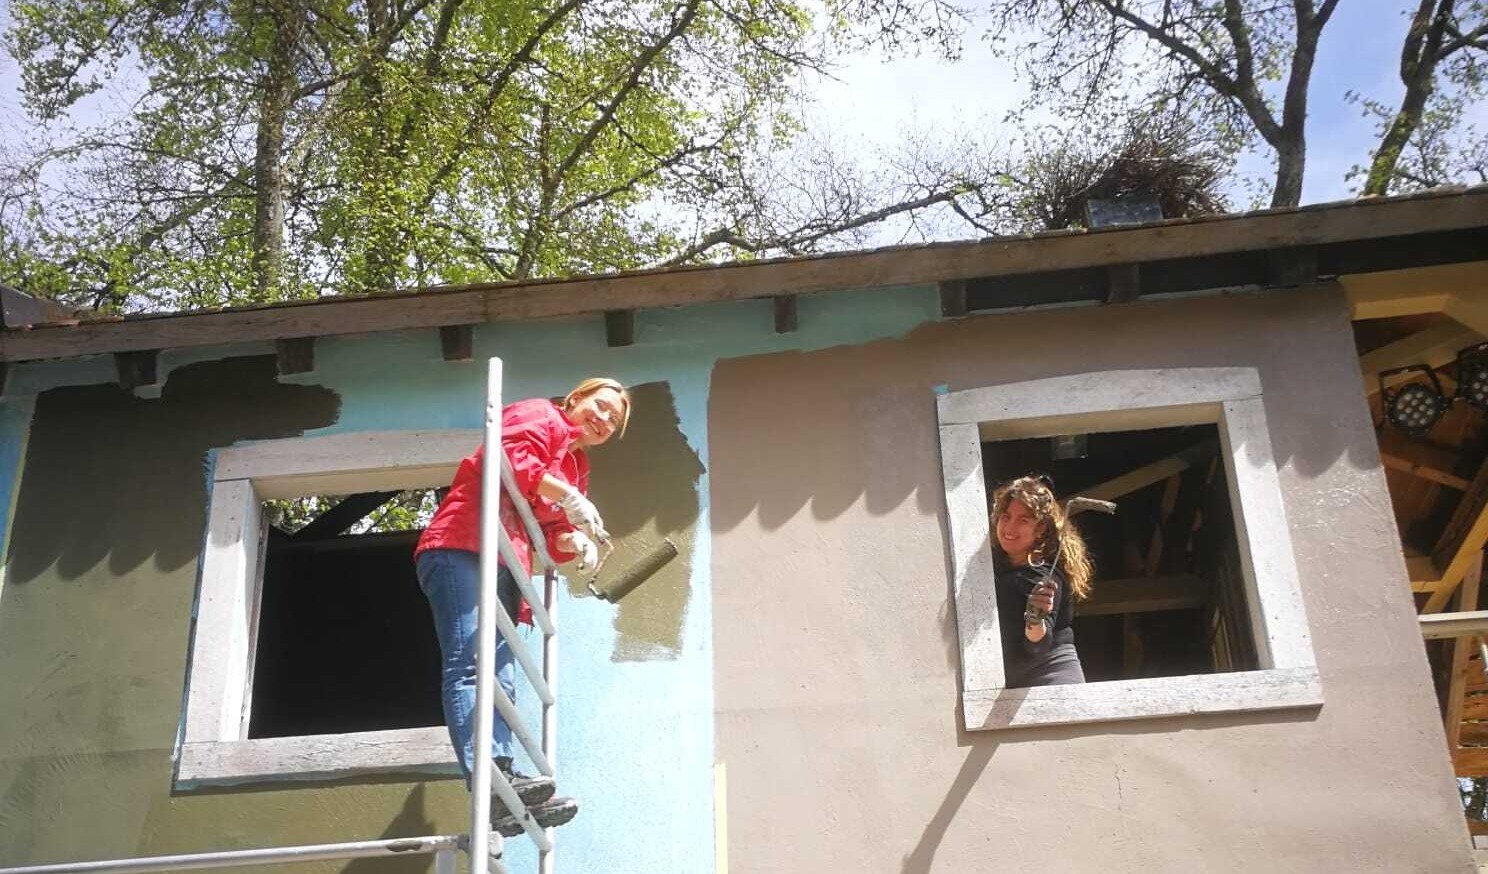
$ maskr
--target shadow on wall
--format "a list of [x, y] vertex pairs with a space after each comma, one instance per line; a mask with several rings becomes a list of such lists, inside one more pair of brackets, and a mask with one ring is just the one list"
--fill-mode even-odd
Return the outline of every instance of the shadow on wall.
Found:
[[[596, 586], [602, 589], [665, 538], [671, 538], [680, 554], [637, 589], [614, 605], [617, 640], [611, 657], [614, 662], [676, 659], [681, 649], [681, 632], [689, 602], [694, 540], [699, 511], [698, 483], [704, 467], [682, 433], [669, 384], [649, 383], [631, 387], [632, 415], [625, 435], [593, 450], [590, 492], [614, 541], [615, 549], [606, 561]], [[568, 585], [574, 596], [586, 596], [585, 576], [571, 571]]]
[[[819, 520], [833, 520], [861, 499], [870, 515], [884, 515], [912, 498], [921, 514], [944, 512], [934, 387], [943, 384], [951, 391], [1095, 371], [1195, 367], [1257, 367], [1261, 376], [1276, 465], [1310, 479], [1342, 460], [1357, 469], [1376, 469], [1379, 463], [1358, 376], [1357, 356], [1342, 303], [1327, 290], [1146, 303], [1135, 306], [1001, 314], [924, 325], [903, 338], [805, 353], [776, 353], [721, 361], [715, 368], [710, 389], [709, 436], [715, 455], [741, 467], [734, 475], [752, 485], [746, 490], [711, 496], [710, 515], [714, 531], [730, 531], [753, 514], [762, 528], [774, 531], [806, 508]], [[1346, 392], [1343, 404], [1331, 398]]]
[[[411, 836], [437, 834], [438, 830], [435, 823], [425, 810], [425, 786], [419, 783], [409, 792], [399, 813], [392, 819], [379, 837], [386, 840]], [[426, 854], [365, 858], [352, 860], [341, 868], [341, 874], [419, 874], [433, 869], [432, 857]]]
[[278, 384], [273, 355], [199, 363], [176, 370], [170, 376], [159, 399], [138, 399], [113, 384], [66, 388], [45, 392], [37, 400], [15, 513], [7, 583], [21, 586], [56, 568], [55, 575], [69, 581], [106, 561], [113, 576], [129, 573], [153, 557], [157, 570], [172, 571], [198, 558], [207, 514], [205, 461], [208, 450], [241, 440], [299, 436], [306, 430], [332, 425], [340, 414], [339, 396], [322, 387]]

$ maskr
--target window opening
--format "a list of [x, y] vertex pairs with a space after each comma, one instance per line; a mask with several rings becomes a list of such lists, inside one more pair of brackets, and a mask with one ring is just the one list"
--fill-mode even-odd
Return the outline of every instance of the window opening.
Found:
[[262, 506], [266, 526], [251, 682], [248, 735], [250, 739], [443, 726], [438, 681], [439, 650], [425, 599], [418, 587], [412, 556], [418, 539], [438, 505], [436, 489], [422, 489], [268, 500]]
[[1087, 544], [1095, 570], [1090, 596], [1074, 603], [1074, 641], [1087, 683], [1251, 670], [1259, 667], [1244, 589], [1244, 580], [1217, 425], [1201, 425], [1018, 439], [981, 443], [988, 501], [999, 484], [1030, 472], [1050, 474], [1060, 501], [1080, 494], [1118, 502], [1118, 512], [1112, 516], [1091, 512], [1077, 514], [1073, 521]]

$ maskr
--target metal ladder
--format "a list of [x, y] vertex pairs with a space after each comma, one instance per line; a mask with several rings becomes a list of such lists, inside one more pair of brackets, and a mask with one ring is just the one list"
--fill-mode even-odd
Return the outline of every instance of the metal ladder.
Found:
[[[553, 830], [539, 827], [504, 775], [492, 765], [493, 704], [543, 775], [553, 777], [556, 758], [557, 571], [529, 504], [519, 490], [501, 443], [502, 359], [493, 357], [488, 362], [484, 439], [486, 462], [482, 471], [482, 496], [495, 496], [504, 487], [526, 529], [533, 548], [533, 571], [542, 570], [545, 582], [542, 598], [526, 573], [513, 574], [544, 638], [539, 666], [499, 602], [497, 591], [498, 557], [515, 571], [522, 566], [500, 521], [500, 500], [482, 499], [481, 516], [480, 596], [478, 601], [476, 726], [474, 748], [487, 753], [475, 755], [469, 835], [441, 835], [364, 841], [0, 868], [0, 874], [94, 874], [226, 868], [265, 864], [427, 854], [435, 855], [435, 874], [454, 874], [456, 850], [468, 851], [471, 873], [506, 874], [503, 837], [490, 828], [491, 791], [516, 815], [539, 850], [539, 874], [552, 874], [554, 862]], [[494, 681], [494, 656], [498, 629], [542, 702], [540, 741], [522, 720], [515, 704]], [[493, 455], [501, 460], [499, 466], [488, 463]], [[496, 554], [487, 547], [497, 543]]]

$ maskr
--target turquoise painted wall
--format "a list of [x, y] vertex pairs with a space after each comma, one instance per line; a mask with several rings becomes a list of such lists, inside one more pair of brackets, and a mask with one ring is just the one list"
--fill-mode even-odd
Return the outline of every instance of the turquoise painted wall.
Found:
[[[319, 340], [315, 371], [280, 380], [329, 388], [342, 399], [339, 420], [316, 434], [398, 429], [479, 428], [483, 418], [485, 358], [499, 355], [505, 363], [504, 399], [564, 394], [579, 377], [603, 373], [631, 384], [665, 382], [670, 386], [683, 436], [707, 469], [709, 380], [716, 360], [796, 349], [816, 349], [898, 336], [938, 315], [938, 297], [932, 287], [801, 297], [797, 333], [774, 334], [770, 300], [746, 301], [639, 313], [635, 346], [610, 349], [600, 319], [482, 326], [475, 331], [476, 362], [444, 362], [435, 330]], [[560, 605], [561, 624], [559, 786], [584, 804], [579, 818], [559, 832], [559, 872], [702, 872], [714, 870], [712, 601], [709, 574], [708, 476], [699, 479], [699, 511], [688, 610], [676, 659], [615, 662], [614, 606], [589, 598], [566, 598]], [[22, 367], [12, 389], [35, 392], [51, 386], [109, 381], [113, 370], [102, 360]], [[0, 495], [15, 494], [14, 467], [23, 450], [29, 408], [23, 402], [0, 405]], [[160, 375], [191, 361], [270, 351], [264, 345], [164, 355]], [[534, 871], [535, 855], [525, 838], [508, 843], [512, 871]], [[522, 700], [535, 722], [534, 696], [527, 691]], [[440, 822], [440, 830], [462, 830], [461, 822]], [[459, 791], [446, 780], [437, 791]]]

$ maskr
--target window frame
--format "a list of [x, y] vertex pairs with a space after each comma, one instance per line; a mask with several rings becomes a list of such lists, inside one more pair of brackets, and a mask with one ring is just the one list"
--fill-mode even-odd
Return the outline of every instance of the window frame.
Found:
[[267, 519], [262, 514], [263, 501], [318, 495], [444, 487], [450, 483], [461, 460], [472, 453], [484, 438], [478, 429], [367, 432], [281, 439], [211, 451], [207, 529], [200, 559], [188, 666], [184, 716], [175, 751], [175, 784], [178, 789], [268, 781], [324, 779], [379, 773], [455, 774], [458, 768], [445, 726], [249, 740], [248, 733]]
[[[1237, 713], [1321, 706], [1323, 697], [1266, 418], [1259, 374], [1255, 368], [1216, 367], [1092, 372], [948, 392], [937, 396], [937, 414], [961, 669], [962, 714], [967, 731], [1183, 716], [1201, 713]], [[1007, 689], [996, 605], [986, 487], [981, 454], [981, 442], [1068, 434], [1139, 430], [1211, 423], [1218, 427], [1249, 612], [1259, 660], [1257, 670], [1026, 688]]]

